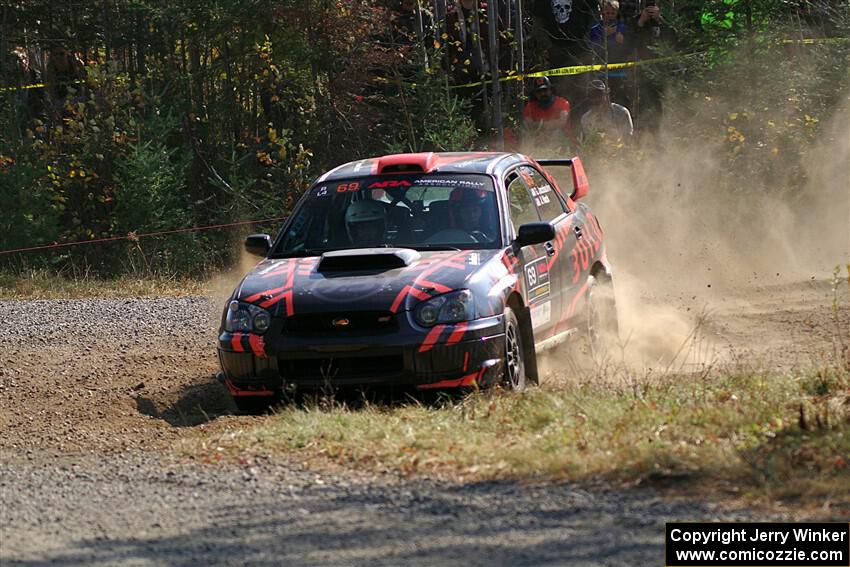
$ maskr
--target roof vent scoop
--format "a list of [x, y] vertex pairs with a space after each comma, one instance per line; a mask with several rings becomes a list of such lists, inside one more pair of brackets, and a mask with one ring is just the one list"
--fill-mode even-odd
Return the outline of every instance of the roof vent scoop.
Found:
[[420, 254], [415, 250], [404, 248], [362, 248], [327, 252], [322, 255], [317, 268], [319, 272], [366, 271], [385, 271], [409, 266], [420, 258]]
[[427, 152], [423, 153], [416, 153], [400, 154], [381, 157], [378, 161], [377, 170], [377, 174], [393, 173], [416, 172], [430, 172], [436, 165], [438, 160], [438, 156], [432, 152]]

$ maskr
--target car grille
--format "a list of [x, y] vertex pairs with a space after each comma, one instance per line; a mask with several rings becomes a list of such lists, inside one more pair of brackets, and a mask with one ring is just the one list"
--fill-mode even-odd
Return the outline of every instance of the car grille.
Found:
[[448, 374], [461, 372], [465, 369], [463, 367], [467, 350], [452, 346], [448, 347], [437, 345], [428, 352], [419, 354], [416, 361], [418, 372], [437, 374]]
[[404, 370], [404, 360], [402, 354], [393, 355], [352, 357], [333, 357], [298, 359], [279, 359], [279, 369], [284, 380], [293, 383], [322, 383], [326, 381], [333, 383], [348, 382], [366, 382], [379, 381], [383, 378], [399, 374]]
[[333, 336], [390, 333], [398, 330], [398, 325], [395, 314], [388, 311], [356, 311], [352, 312], [321, 313], [293, 315], [285, 320], [283, 332], [287, 334], [304, 335], [326, 335]]

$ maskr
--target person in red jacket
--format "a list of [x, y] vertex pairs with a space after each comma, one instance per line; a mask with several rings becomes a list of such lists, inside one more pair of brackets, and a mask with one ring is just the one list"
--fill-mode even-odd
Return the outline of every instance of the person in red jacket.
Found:
[[553, 94], [550, 80], [546, 77], [539, 77], [534, 79], [534, 85], [529, 102], [525, 106], [523, 112], [524, 124], [527, 132], [532, 132], [536, 142], [545, 143], [552, 143], [560, 145], [570, 137], [569, 121], [570, 103], [564, 98]]

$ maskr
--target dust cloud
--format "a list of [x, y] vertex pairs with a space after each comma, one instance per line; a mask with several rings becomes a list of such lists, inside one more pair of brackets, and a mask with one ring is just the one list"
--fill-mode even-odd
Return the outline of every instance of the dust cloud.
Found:
[[[244, 276], [250, 272], [262, 259], [250, 254], [245, 250], [243, 245], [244, 237], [233, 239], [231, 246], [239, 248], [239, 260], [229, 270], [217, 274], [207, 282], [206, 287], [208, 291], [207, 296], [214, 300], [216, 306], [223, 310], [227, 301]], [[221, 311], [219, 310], [214, 312], [213, 328], [219, 328]]]
[[[669, 121], [662, 123], [657, 139], [627, 150], [621, 159], [600, 160], [589, 157], [584, 161], [591, 187], [587, 200], [597, 214], [606, 233], [609, 260], [613, 265], [621, 333], [621, 361], [632, 368], [660, 367], [681, 370], [712, 364], [729, 356], [729, 343], [714, 342], [706, 327], [717, 307], [746, 309], [752, 294], [769, 293], [777, 285], [829, 279], [835, 266], [848, 264], [850, 257], [850, 106], [845, 104], [824, 120], [818, 138], [800, 154], [800, 175], [791, 175], [793, 163], [787, 163], [781, 154], [774, 159], [766, 177], [753, 174], [732, 178], [728, 169], [729, 150], [725, 124], [701, 123], [699, 113], [685, 104], [668, 104]], [[716, 141], [706, 143], [706, 136], [690, 139], [681, 130], [689, 118], [692, 132], [716, 130]], [[731, 92], [725, 101], [730, 113], [741, 107]], [[779, 115], [772, 118], [778, 123], [791, 118]]]

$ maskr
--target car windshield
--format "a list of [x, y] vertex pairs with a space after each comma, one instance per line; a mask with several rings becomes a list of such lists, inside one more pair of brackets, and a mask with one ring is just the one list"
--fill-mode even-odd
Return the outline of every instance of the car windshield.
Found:
[[306, 198], [295, 212], [272, 256], [314, 255], [333, 250], [369, 247], [402, 247], [420, 250], [473, 249], [498, 248], [501, 242], [495, 194], [492, 179], [484, 175], [460, 174], [396, 174], [364, 177], [318, 183], [309, 190]]

